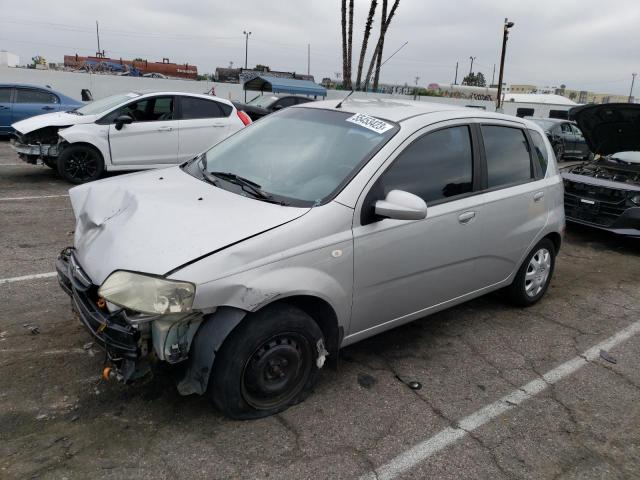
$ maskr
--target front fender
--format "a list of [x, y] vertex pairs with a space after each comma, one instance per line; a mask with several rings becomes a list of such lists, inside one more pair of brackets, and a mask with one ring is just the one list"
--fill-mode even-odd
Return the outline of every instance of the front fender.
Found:
[[100, 151], [106, 166], [111, 165], [111, 159], [108, 135], [108, 125], [100, 125], [93, 123], [75, 125], [59, 131], [58, 135], [70, 144], [79, 143], [86, 143], [92, 145]]

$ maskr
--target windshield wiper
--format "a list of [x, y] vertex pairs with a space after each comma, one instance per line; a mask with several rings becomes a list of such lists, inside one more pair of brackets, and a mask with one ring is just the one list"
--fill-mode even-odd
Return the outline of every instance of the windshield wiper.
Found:
[[[227, 172], [219, 172], [215, 171], [213, 172], [207, 172], [212, 176], [220, 178], [240, 186], [243, 187], [243, 190], [253, 193], [256, 197], [267, 200], [272, 200], [272, 196], [262, 190], [260, 185], [250, 180], [236, 174], [231, 173]], [[248, 189], [250, 190], [246, 190], [245, 187]]]

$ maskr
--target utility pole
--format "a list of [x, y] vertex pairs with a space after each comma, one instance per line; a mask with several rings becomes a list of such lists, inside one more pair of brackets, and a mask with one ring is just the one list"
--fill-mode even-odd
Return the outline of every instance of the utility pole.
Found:
[[499, 74], [498, 90], [497, 94], [496, 105], [496, 110], [498, 113], [501, 109], [503, 76], [504, 72], [504, 66], [507, 42], [509, 29], [514, 26], [514, 22], [509, 22], [507, 17], [505, 19], [503, 29], [503, 37], [501, 58]]
[[248, 42], [249, 36], [253, 33], [250, 31], [243, 31], [243, 33], [245, 36], [245, 41], [246, 39], [245, 46], [245, 69], [249, 68], [248, 67]]
[[417, 98], [418, 87], [418, 83], [420, 79], [420, 78], [417, 74], [415, 77], [415, 82], [416, 88], [414, 90], [414, 100], [418, 99]]
[[456, 62], [455, 74], [454, 83], [452, 84], [457, 85], [457, 81], [458, 71], [459, 62]]
[[473, 64], [476, 57], [472, 56], [470, 56], [470, 65], [469, 75], [470, 77], [473, 72]]
[[494, 63], [493, 67], [493, 71], [491, 85], [495, 85], [495, 74], [496, 66]]
[[100, 53], [101, 51], [100, 47], [99, 30], [99, 25], [97, 20], [96, 22], [96, 26], [97, 44], [97, 52]]
[[310, 44], [308, 44], [308, 54], [307, 71], [307, 75], [310, 75]]
[[632, 103], [633, 95], [633, 91], [636, 75], [637, 77], [637, 73], [632, 73], [632, 80], [629, 97], [628, 99], [628, 103]]

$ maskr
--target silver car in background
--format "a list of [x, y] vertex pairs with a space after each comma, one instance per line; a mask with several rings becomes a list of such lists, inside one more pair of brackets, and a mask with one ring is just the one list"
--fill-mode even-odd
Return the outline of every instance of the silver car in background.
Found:
[[69, 190], [77, 222], [74, 245], [64, 250], [56, 261], [59, 279], [82, 322], [105, 348], [111, 364], [103, 374], [128, 382], [144, 374], [153, 362], [162, 361], [176, 366], [180, 394], [208, 394], [220, 411], [233, 418], [255, 418], [281, 411], [303, 399], [310, 392], [326, 359], [335, 360], [341, 347], [501, 288], [516, 305], [529, 306], [541, 299], [549, 284], [564, 229], [563, 188], [552, 150], [542, 130], [532, 122], [514, 117], [423, 102], [352, 99], [305, 104], [277, 112], [237, 133], [187, 163], [177, 167], [107, 179]]

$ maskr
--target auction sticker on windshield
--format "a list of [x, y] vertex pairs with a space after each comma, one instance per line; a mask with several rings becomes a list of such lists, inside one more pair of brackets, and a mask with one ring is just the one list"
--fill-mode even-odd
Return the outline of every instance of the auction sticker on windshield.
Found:
[[346, 121], [351, 122], [378, 133], [381, 134], [387, 131], [394, 126], [384, 121], [368, 115], [362, 113], [358, 113], [346, 119]]

